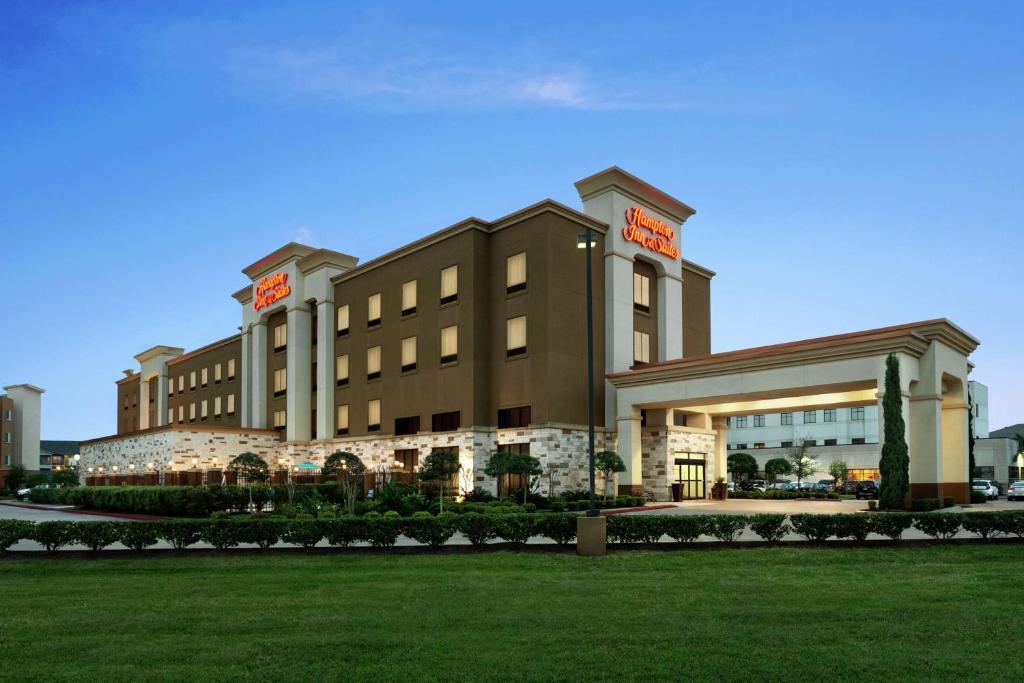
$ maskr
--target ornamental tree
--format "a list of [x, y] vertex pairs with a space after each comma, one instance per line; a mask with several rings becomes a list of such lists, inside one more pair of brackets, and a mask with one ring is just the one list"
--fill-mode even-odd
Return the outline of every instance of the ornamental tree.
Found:
[[806, 441], [800, 441], [798, 446], [791, 447], [787, 453], [787, 459], [792, 469], [792, 474], [796, 476], [798, 485], [797, 489], [799, 492], [801, 481], [814, 473], [817, 469], [817, 462], [808, 455], [808, 446]]
[[603, 473], [605, 478], [605, 492], [604, 499], [607, 501], [609, 493], [609, 489], [614, 483], [613, 477], [614, 473], [618, 473], [626, 471], [626, 466], [616, 451], [603, 450], [595, 454], [595, 468]]
[[231, 460], [228, 464], [228, 469], [236, 473], [248, 483], [266, 481], [269, 477], [269, 466], [261, 457], [254, 453], [250, 452], [243, 452]]
[[506, 451], [496, 451], [489, 459], [484, 471], [487, 476], [494, 477], [497, 481], [497, 492], [499, 497], [502, 497], [501, 483], [503, 476], [511, 472], [512, 460], [516, 454]]
[[337, 451], [326, 459], [321, 471], [325, 476], [339, 476], [339, 484], [345, 504], [346, 512], [351, 515], [355, 513], [356, 496], [365, 477], [366, 466], [357, 455], [349, 452]]
[[510, 462], [510, 468], [509, 473], [518, 475], [524, 480], [523, 491], [523, 503], [527, 503], [533, 477], [542, 474], [542, 470], [539, 459], [527, 453], [513, 453]]
[[748, 453], [736, 453], [728, 456], [727, 461], [727, 468], [735, 481], [741, 475], [751, 478], [757, 475], [758, 467], [756, 459]]
[[788, 475], [792, 473], [792, 465], [786, 458], [774, 458], [767, 461], [765, 465], [765, 472], [773, 481], [777, 476], [784, 475]]
[[885, 387], [883, 401], [884, 438], [879, 465], [881, 480], [879, 495], [879, 507], [886, 509], [903, 508], [909, 488], [909, 459], [908, 448], [905, 438], [905, 423], [902, 408], [902, 397], [899, 362], [895, 354], [889, 354], [886, 361]]
[[461, 469], [457, 452], [451, 451], [437, 451], [430, 454], [426, 457], [419, 471], [419, 479], [426, 481], [437, 481], [439, 485], [439, 511], [443, 513], [443, 505], [445, 482], [450, 481], [453, 475]]
[[842, 460], [833, 460], [829, 466], [829, 473], [833, 480], [833, 488], [838, 489], [840, 481], [845, 481], [848, 475], [848, 466], [846, 462]]

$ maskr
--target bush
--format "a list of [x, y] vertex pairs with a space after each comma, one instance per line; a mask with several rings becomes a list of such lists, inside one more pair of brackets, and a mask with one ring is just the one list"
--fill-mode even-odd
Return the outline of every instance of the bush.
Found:
[[786, 514], [765, 513], [753, 515], [750, 519], [750, 529], [757, 535], [769, 543], [779, 542], [792, 528], [790, 525], [785, 523], [786, 518]]
[[320, 522], [316, 519], [309, 515], [299, 515], [294, 519], [288, 520], [282, 525], [280, 539], [286, 543], [301, 546], [308, 549], [316, 546], [325, 537], [325, 532]]
[[997, 521], [999, 518], [999, 513], [964, 513], [962, 520], [962, 525], [964, 530], [979, 535], [982, 539], [987, 540], [993, 536], [998, 535], [999, 531]]
[[322, 523], [327, 542], [332, 546], [347, 547], [361, 540], [362, 540], [361, 531], [363, 522], [358, 518], [351, 516], [347, 516], [329, 520]]
[[952, 496], [944, 496], [943, 499], [943, 508], [949, 508], [955, 506], [955, 498]]
[[552, 540], [558, 545], [563, 546], [575, 540], [577, 531], [577, 516], [563, 513], [554, 512], [547, 514], [540, 515], [537, 520], [536, 533]]
[[456, 522], [458, 531], [467, 537], [473, 546], [480, 546], [497, 537], [497, 531], [493, 516], [473, 512], [461, 514]]
[[237, 530], [238, 525], [230, 520], [222, 519], [213, 519], [205, 523], [200, 525], [202, 540], [208, 543], [218, 550], [224, 550], [238, 545], [239, 541]]
[[940, 509], [942, 505], [941, 501], [936, 498], [925, 498], [921, 499], [914, 499], [912, 502], [912, 510], [916, 512], [926, 512]]
[[727, 542], [733, 542], [740, 535], [747, 524], [748, 520], [748, 516], [732, 515], [715, 515], [709, 517], [709, 533], [720, 541]]
[[977, 504], [986, 503], [988, 499], [986, 495], [983, 491], [978, 491], [972, 490], [971, 493], [970, 500], [972, 504]]
[[98, 521], [94, 522], [77, 522], [77, 542], [88, 547], [93, 551], [96, 552], [118, 541], [121, 537], [116, 527], [121, 523], [105, 521]]
[[849, 538], [857, 542], [864, 542], [871, 530], [869, 517], [859, 514], [837, 514], [833, 516], [833, 532], [836, 537], [840, 539], [844, 539]]
[[36, 523], [32, 531], [31, 539], [45, 546], [46, 550], [51, 552], [67, 545], [73, 544], [77, 539], [78, 531], [76, 522], [66, 521], [45, 521]]
[[1006, 535], [1014, 535], [1020, 538], [1024, 537], [1024, 510], [1012, 510], [1010, 511], [1002, 511], [995, 513], [997, 517], [995, 526], [995, 530]]
[[550, 501], [550, 509], [554, 512], [558, 513], [565, 512], [568, 508], [567, 501], [560, 499], [554, 499]]
[[253, 517], [249, 519], [233, 522], [236, 526], [235, 530], [239, 543], [254, 544], [263, 550], [272, 547], [278, 543], [284, 533], [287, 522], [283, 520], [263, 517]]
[[[173, 520], [164, 522], [156, 523], [155, 530], [158, 537], [172, 545], [174, 549], [181, 550], [202, 540], [204, 533], [204, 523], [187, 520]], [[152, 526], [152, 523], [147, 523], [147, 526]]]
[[386, 517], [375, 521], [364, 521], [361, 538], [370, 543], [370, 545], [376, 548], [390, 548], [394, 546], [401, 531], [402, 520], [387, 518]]
[[154, 545], [158, 542], [158, 525], [148, 522], [127, 522], [118, 524], [117, 528], [119, 535], [119, 540], [123, 545], [131, 550], [140, 551]]
[[708, 517], [701, 515], [676, 515], [665, 517], [665, 524], [664, 533], [678, 542], [689, 543], [693, 542], [702, 535], [708, 532]]
[[405, 522], [404, 529], [405, 535], [422, 544], [437, 548], [443, 545], [456, 533], [456, 516], [452, 513], [446, 512], [436, 516], [432, 516], [428, 513], [417, 513]]
[[643, 543], [650, 544], [657, 543], [666, 532], [669, 527], [667, 516], [640, 515], [636, 516], [626, 515], [615, 515], [609, 517], [607, 521], [607, 532], [609, 540], [618, 543]]
[[34, 523], [25, 520], [9, 519], [0, 519], [0, 552], [4, 552], [20, 540], [32, 538]]
[[836, 521], [833, 515], [799, 514], [790, 516], [790, 521], [795, 532], [805, 537], [809, 542], [822, 542], [836, 534]]
[[939, 514], [923, 514], [915, 516], [914, 521], [914, 526], [919, 530], [935, 539], [948, 540], [954, 536], [960, 529], [962, 525], [962, 515], [955, 513], [941, 513]]
[[914, 520], [914, 516], [910, 514], [897, 512], [888, 512], [869, 516], [870, 523], [869, 525], [870, 531], [886, 537], [895, 542], [901, 540], [903, 532], [910, 528]]
[[498, 537], [515, 544], [525, 544], [529, 538], [537, 533], [536, 515], [526, 514], [505, 515], [495, 516], [495, 526]]

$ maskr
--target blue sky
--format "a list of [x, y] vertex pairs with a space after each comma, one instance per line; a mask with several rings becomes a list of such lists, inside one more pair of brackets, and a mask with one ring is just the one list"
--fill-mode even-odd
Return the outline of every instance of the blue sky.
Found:
[[945, 316], [981, 339], [973, 377], [990, 385], [992, 428], [1024, 420], [1024, 371], [1021, 366], [1024, 155], [1024, 4], [1018, 2], [704, 3], [445, 3], [63, 3], [14, 0], [0, 6], [0, 272], [5, 292], [0, 325], [0, 382], [45, 386], [43, 438], [91, 438], [115, 431], [115, 381], [137, 352], [159, 343], [192, 348], [235, 332], [241, 313], [229, 294], [246, 283], [239, 269], [290, 239], [369, 258], [470, 215], [493, 219], [547, 196], [578, 207], [573, 181], [616, 163], [697, 208], [683, 235], [683, 256], [719, 272], [713, 286], [713, 349], [718, 351]]

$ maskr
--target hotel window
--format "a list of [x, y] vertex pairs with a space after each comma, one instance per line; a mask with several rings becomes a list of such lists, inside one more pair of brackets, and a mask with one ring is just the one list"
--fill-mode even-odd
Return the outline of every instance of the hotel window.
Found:
[[531, 406], [520, 406], [511, 408], [499, 409], [498, 414], [498, 429], [515, 428], [524, 428], [528, 427], [531, 421]]
[[793, 441], [782, 441], [780, 445], [780, 447], [785, 448], [791, 448], [793, 445]]
[[781, 426], [789, 426], [793, 425], [793, 414], [790, 412], [785, 412], [780, 414], [781, 418]]
[[458, 326], [454, 325], [441, 329], [441, 363], [444, 364], [457, 361], [458, 357]]
[[811, 447], [816, 446], [818, 442], [814, 439], [805, 439], [803, 442], [804, 446]]
[[137, 407], [138, 402], [137, 395], [137, 394], [133, 392], [131, 396], [131, 399], [132, 407]]
[[205, 399], [201, 401], [200, 408], [200, 416], [201, 420], [206, 420], [208, 417], [208, 400]]
[[222, 400], [220, 396], [214, 398], [214, 418], [220, 418], [222, 414]]
[[379, 379], [381, 375], [381, 346], [375, 346], [367, 349], [367, 380]]
[[285, 428], [287, 425], [287, 411], [285, 410], [274, 411], [274, 419], [273, 424], [274, 428]]
[[650, 312], [650, 278], [639, 273], [633, 273], [633, 287], [634, 293], [633, 295], [634, 309], [643, 312]]
[[765, 415], [753, 415], [753, 427], [765, 427]]
[[865, 444], [865, 438], [863, 437], [855, 437], [851, 439], [851, 444], [854, 445], [861, 445]]
[[128, 410], [129, 404], [129, 396], [126, 394], [123, 399], [123, 410]]
[[403, 283], [402, 288], [402, 300], [401, 315], [406, 316], [415, 314], [417, 305], [417, 281], [414, 280]]
[[233, 416], [235, 413], [235, 394], [232, 393], [227, 396], [227, 407], [226, 414], [229, 416]]
[[337, 336], [341, 337], [348, 334], [350, 322], [349, 317], [349, 305], [345, 304], [337, 307], [337, 320], [336, 322]]
[[880, 476], [880, 469], [848, 469], [846, 479], [848, 481], [879, 480]]
[[169, 407], [168, 411], [167, 420], [167, 424], [172, 424], [174, 421], [174, 409]]
[[865, 411], [864, 407], [851, 407], [850, 417], [851, 421], [865, 421]]
[[195, 390], [197, 386], [197, 377], [195, 371], [191, 371], [189, 377], [189, 386], [190, 390]]
[[807, 424], [812, 423], [816, 423], [816, 411], [804, 411], [803, 423]]
[[178, 408], [178, 423], [183, 423], [184, 421], [184, 405], [179, 405]]
[[374, 432], [380, 430], [381, 418], [381, 403], [379, 399], [373, 399], [368, 401], [368, 421], [367, 431]]
[[282, 323], [274, 328], [274, 344], [273, 348], [275, 352], [284, 350], [287, 346], [288, 331], [287, 330], [287, 323]]
[[527, 285], [526, 258], [526, 252], [521, 252], [507, 258], [506, 269], [506, 292], [510, 294], [516, 292], [525, 290]]
[[747, 444], [745, 443], [738, 443], [737, 445], [736, 443], [736, 448], [740, 450], [746, 450], [747, 448]]
[[13, 419], [13, 412], [10, 408], [5, 411], [5, 420], [10, 421], [14, 420]]
[[747, 416], [738, 416], [733, 419], [735, 419], [735, 427], [740, 428], [747, 428]]
[[507, 320], [506, 356], [510, 358], [525, 355], [527, 351], [527, 323], [526, 316], [520, 316]]
[[756, 442], [752, 445], [754, 449], [761, 449], [765, 448], [765, 443], [761, 442]]
[[208, 385], [208, 368], [205, 367], [201, 369], [201, 387], [205, 389]]
[[346, 386], [349, 381], [349, 357], [347, 353], [336, 357], [336, 386], [339, 387]]
[[12, 459], [11, 455], [7, 454], [4, 458], [4, 465], [9, 467], [11, 465]]
[[367, 300], [367, 322], [368, 327], [373, 327], [381, 323], [381, 293], [376, 293], [369, 296]]
[[419, 464], [419, 449], [399, 449], [394, 451], [395, 468], [407, 479], [409, 483], [415, 483], [414, 479], [414, 475]]
[[170, 378], [168, 384], [168, 396], [173, 396], [175, 391], [174, 384], [175, 386], [174, 380], [173, 378]]
[[228, 375], [227, 379], [230, 381], [234, 380], [236, 375], [235, 370], [235, 359], [229, 359], [228, 362], [227, 375]]
[[349, 407], [346, 403], [345, 405], [338, 405], [336, 409], [336, 433], [339, 435], [347, 435], [349, 432]]
[[823, 412], [823, 422], [828, 423], [836, 421], [836, 409], [824, 409]]
[[184, 389], [184, 375], [179, 375], [178, 380], [178, 394], [183, 393]]
[[189, 404], [189, 421], [194, 422], [196, 418], [196, 405], [194, 402]]
[[282, 368], [274, 371], [274, 397], [286, 396], [287, 386], [287, 368]]
[[450, 412], [440, 413], [432, 415], [432, 432], [438, 432], [454, 431], [460, 428], [460, 411], [452, 411]]
[[419, 431], [420, 421], [419, 416], [408, 416], [410, 417], [396, 418], [395, 421], [395, 426], [394, 435], [408, 435], [415, 434]]
[[8, 444], [12, 444], [12, 433], [7, 431], [4, 435], [4, 442]]
[[416, 369], [417, 361], [417, 345], [416, 336], [402, 339], [401, 348], [401, 372], [410, 372]]
[[221, 383], [222, 379], [222, 364], [217, 362], [214, 366], [214, 383], [217, 384]]
[[836, 446], [837, 444], [837, 439], [832, 438], [834, 439], [825, 439], [824, 441], [824, 445], [827, 446]]
[[638, 331], [634, 331], [633, 353], [634, 357], [634, 364], [645, 364], [650, 362], [650, 334]]
[[458, 266], [454, 265], [441, 270], [441, 281], [440, 304], [444, 305], [450, 303], [457, 301], [458, 295]]

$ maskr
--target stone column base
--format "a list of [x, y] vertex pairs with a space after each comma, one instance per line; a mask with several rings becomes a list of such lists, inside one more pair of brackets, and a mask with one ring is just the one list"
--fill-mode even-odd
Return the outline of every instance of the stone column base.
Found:
[[635, 496], [643, 497], [644, 493], [643, 486], [640, 484], [633, 485], [627, 484], [620, 484], [618, 487], [618, 495]]
[[607, 535], [607, 519], [603, 516], [592, 517], [580, 516], [577, 520], [577, 555], [584, 556], [602, 556], [606, 555]]

